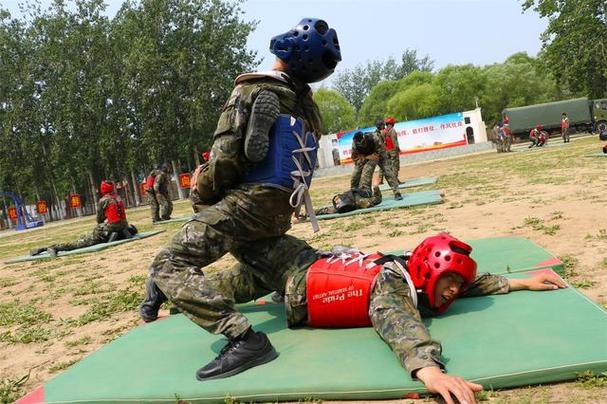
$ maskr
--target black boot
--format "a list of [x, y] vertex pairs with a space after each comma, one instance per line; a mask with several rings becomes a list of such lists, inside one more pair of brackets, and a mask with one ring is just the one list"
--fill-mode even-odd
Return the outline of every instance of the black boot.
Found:
[[29, 251], [31, 256], [35, 256], [40, 254], [46, 251], [47, 249], [47, 247], [43, 247], [39, 248], [35, 248]]
[[403, 198], [400, 192], [396, 192], [394, 195], [394, 199], [398, 201], [402, 200]]
[[46, 250], [51, 258], [56, 258], [59, 251], [60, 251], [58, 248], [54, 247], [48, 247]]
[[244, 152], [248, 160], [255, 163], [262, 161], [265, 157], [269, 149], [269, 132], [272, 126], [275, 122], [280, 112], [280, 103], [277, 95], [270, 91], [261, 91], [252, 105], [250, 119], [246, 130], [244, 142]]
[[201, 381], [223, 378], [235, 375], [248, 369], [274, 360], [279, 355], [274, 349], [266, 335], [262, 332], [255, 332], [250, 328], [242, 337], [229, 341], [227, 345], [221, 350], [219, 355], [211, 362], [196, 372], [196, 378]]
[[140, 317], [146, 322], [150, 322], [155, 321], [158, 317], [158, 312], [162, 304], [167, 301], [167, 297], [156, 285], [150, 276], [146, 281], [146, 294], [144, 300], [140, 306]]

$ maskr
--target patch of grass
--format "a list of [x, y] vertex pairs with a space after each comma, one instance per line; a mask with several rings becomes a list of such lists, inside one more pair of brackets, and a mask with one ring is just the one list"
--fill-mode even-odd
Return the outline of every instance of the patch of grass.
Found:
[[11, 277], [4, 277], [0, 278], [0, 288], [9, 287], [17, 284], [20, 282], [16, 279]]
[[128, 280], [128, 282], [133, 284], [136, 285], [143, 285], [147, 279], [147, 275], [132, 275]]
[[561, 262], [563, 263], [564, 269], [564, 276], [568, 278], [572, 277], [577, 275], [576, 268], [576, 267], [579, 262], [579, 261], [576, 257], [569, 255], [566, 255], [558, 257]]
[[391, 231], [393, 232], [388, 233], [388, 236], [393, 238], [396, 237], [402, 236], [404, 233], [402, 231], [398, 230]]
[[4, 378], [0, 380], [0, 403], [10, 403], [14, 402], [25, 394], [22, 388], [29, 378], [30, 374], [29, 373], [19, 379]]
[[75, 359], [70, 361], [64, 362], [60, 362], [53, 365], [49, 368], [49, 373], [54, 373], [65, 369], [72, 365], [78, 361], [78, 359]]
[[586, 289], [591, 287], [595, 285], [596, 283], [597, 282], [589, 279], [581, 279], [583, 280], [571, 281], [572, 286], [573, 286], [580, 289]]
[[585, 371], [577, 374], [577, 381], [583, 386], [587, 388], [598, 388], [607, 387], [607, 371], [597, 375], [590, 371]]
[[48, 329], [40, 327], [25, 327], [27, 328], [22, 328], [15, 331], [7, 331], [1, 334], [0, 335], [0, 342], [11, 343], [11, 344], [20, 343], [24, 344], [41, 342], [48, 341], [51, 336], [51, 331]]
[[555, 211], [551, 213], [550, 221], [551, 220], [558, 220], [563, 218], [563, 212], [561, 211]]
[[65, 346], [69, 348], [75, 347], [83, 345], [87, 345], [91, 343], [93, 339], [89, 336], [84, 336], [76, 340], [67, 341], [65, 342]]
[[119, 312], [123, 312], [136, 309], [141, 301], [142, 297], [139, 292], [131, 291], [133, 290], [125, 290], [114, 292], [100, 298], [98, 302], [94, 303], [92, 307], [85, 313], [78, 318], [77, 322], [80, 327], [91, 322], [106, 319], [112, 316], [112, 314]]
[[10, 303], [0, 303], [0, 326], [12, 326], [14, 325], [29, 326], [50, 321], [51, 315], [40, 310], [32, 304], [23, 305], [17, 300]]
[[534, 231], [541, 231], [547, 235], [555, 235], [560, 228], [560, 224], [545, 225], [543, 219], [535, 217], [528, 217], [524, 219], [523, 226], [531, 227]]

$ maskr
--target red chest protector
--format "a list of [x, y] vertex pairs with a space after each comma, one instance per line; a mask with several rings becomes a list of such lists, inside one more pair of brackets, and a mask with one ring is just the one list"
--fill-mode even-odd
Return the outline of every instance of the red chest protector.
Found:
[[334, 257], [322, 258], [313, 263], [307, 273], [307, 279], [308, 325], [315, 327], [337, 328], [364, 327], [371, 325], [368, 313], [370, 296], [375, 280], [383, 265], [374, 264], [373, 262], [382, 256], [379, 254], [373, 254], [359, 260], [355, 255], [344, 260]]
[[394, 143], [392, 139], [389, 135], [386, 135], [384, 139], [385, 139], [385, 147], [387, 151], [392, 151], [395, 147]]
[[149, 175], [146, 179], [146, 184], [147, 190], [153, 191], [153, 187], [155, 182], [155, 176], [153, 175]]
[[113, 194], [110, 198], [114, 201], [109, 203], [104, 212], [105, 216], [107, 220], [110, 224], [114, 224], [126, 219], [125, 207], [123, 201]]

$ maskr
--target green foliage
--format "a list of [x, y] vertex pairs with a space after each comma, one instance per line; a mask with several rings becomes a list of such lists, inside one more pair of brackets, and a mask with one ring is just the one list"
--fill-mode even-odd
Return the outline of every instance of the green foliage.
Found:
[[98, 321], [106, 319], [110, 317], [115, 313], [119, 312], [123, 312], [135, 309], [139, 306], [142, 297], [139, 292], [128, 290], [123, 290], [112, 293], [109, 293], [93, 303], [93, 305], [82, 315], [78, 318], [77, 322], [79, 326], [87, 324], [94, 321]]
[[314, 99], [318, 105], [322, 117], [323, 125], [323, 133], [328, 134], [338, 132], [342, 130], [355, 128], [355, 111], [351, 104], [340, 94], [334, 90], [322, 88], [314, 93]]
[[26, 383], [29, 378], [30, 374], [29, 373], [19, 379], [14, 380], [8, 378], [0, 380], [0, 403], [12, 403], [16, 401], [25, 394], [24, 393], [22, 386]]
[[38, 308], [31, 304], [23, 305], [17, 300], [10, 303], [0, 303], [0, 326], [11, 326], [15, 325], [30, 326], [50, 321], [52, 315], [41, 311]]
[[569, 87], [574, 93], [588, 96], [592, 98], [607, 97], [607, 3], [603, 0], [577, 0], [573, 1], [551, 0], [523, 0], [523, 10], [533, 9], [538, 12], [540, 16], [548, 19], [548, 26], [542, 37], [543, 46], [541, 59], [561, 85]]

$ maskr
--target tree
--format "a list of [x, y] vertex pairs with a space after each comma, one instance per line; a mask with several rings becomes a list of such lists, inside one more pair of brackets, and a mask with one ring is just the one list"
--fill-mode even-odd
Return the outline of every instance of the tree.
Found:
[[450, 65], [440, 70], [435, 76], [434, 83], [436, 85], [440, 102], [439, 113], [445, 113], [457, 112], [474, 109], [478, 101], [486, 88], [486, 79], [485, 75], [481, 69], [470, 64], [454, 66]]
[[523, 0], [523, 10], [534, 9], [542, 17], [548, 18], [549, 22], [547, 29], [542, 35], [543, 49], [540, 57], [552, 72], [557, 81], [561, 86], [566, 85], [575, 93], [595, 98], [607, 96], [607, 2], [603, 0]]
[[337, 75], [334, 81], [334, 87], [338, 91], [359, 111], [365, 98], [373, 87], [383, 80], [398, 80], [403, 78], [415, 71], [431, 71], [433, 66], [433, 61], [427, 56], [420, 59], [417, 58], [417, 51], [408, 49], [403, 52], [400, 64], [391, 57], [384, 61], [380, 61], [376, 60], [368, 62], [364, 65], [360, 64], [351, 70], [348, 69]]
[[323, 133], [329, 134], [353, 128], [355, 125], [355, 111], [351, 104], [340, 94], [336, 90], [322, 88], [314, 93], [314, 99], [318, 105], [322, 117], [323, 125]]

